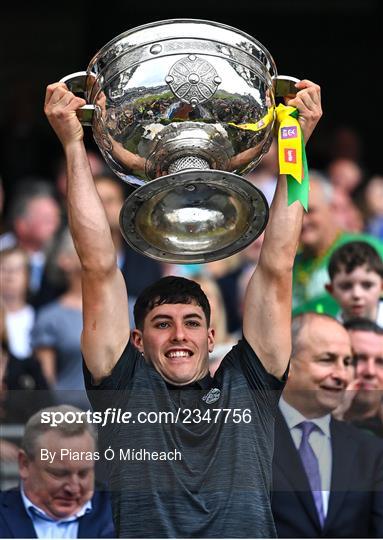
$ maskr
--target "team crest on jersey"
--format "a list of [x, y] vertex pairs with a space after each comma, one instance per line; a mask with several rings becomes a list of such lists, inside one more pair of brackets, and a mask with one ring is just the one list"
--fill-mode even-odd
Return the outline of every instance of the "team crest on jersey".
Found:
[[210, 390], [209, 391], [206, 395], [205, 394], [202, 398], [202, 400], [206, 402], [207, 404], [211, 404], [215, 402], [220, 398], [221, 394], [221, 393], [220, 389], [216, 388], [214, 388]]

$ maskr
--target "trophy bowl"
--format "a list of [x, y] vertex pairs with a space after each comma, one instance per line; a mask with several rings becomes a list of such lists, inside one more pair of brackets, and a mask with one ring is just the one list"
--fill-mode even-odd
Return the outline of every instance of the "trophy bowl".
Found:
[[261, 234], [268, 220], [268, 205], [261, 191], [242, 176], [253, 170], [268, 150], [273, 138], [276, 98], [292, 90], [287, 78], [278, 77], [274, 60], [266, 48], [251, 36], [235, 28], [216, 22], [194, 19], [175, 19], [155, 22], [126, 31], [109, 42], [90, 61], [86, 71], [74, 73], [62, 79], [72, 91], [83, 93], [88, 104], [77, 112], [82, 124], [92, 126], [93, 136], [107, 164], [117, 176], [134, 188], [121, 209], [120, 220], [121, 231], [127, 243], [140, 252], [155, 259], [175, 263], [201, 263], [224, 258], [243, 249]]

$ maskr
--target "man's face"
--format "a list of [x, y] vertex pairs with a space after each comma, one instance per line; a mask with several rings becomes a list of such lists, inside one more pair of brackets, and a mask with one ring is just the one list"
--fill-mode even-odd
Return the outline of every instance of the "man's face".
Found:
[[[55, 430], [51, 429], [39, 437], [35, 457], [31, 460], [24, 452], [20, 451], [19, 462], [20, 475], [23, 481], [26, 495], [33, 503], [52, 517], [58, 519], [69, 517], [78, 512], [85, 503], [93, 497], [94, 485], [94, 462], [83, 459], [79, 460], [72, 459], [68, 456], [60, 457], [61, 449], [70, 449], [74, 452], [94, 452], [94, 441], [91, 435], [86, 432], [80, 435], [67, 437], [57, 434]], [[41, 460], [40, 449], [47, 449], [51, 452], [56, 452], [53, 462]]]
[[358, 391], [354, 399], [357, 404], [374, 407], [380, 404], [383, 394], [383, 335], [379, 335], [373, 332], [357, 330], [350, 330], [351, 343], [356, 363], [356, 376], [359, 382]]
[[320, 417], [333, 411], [342, 401], [346, 387], [352, 380], [354, 372], [350, 341], [347, 331], [336, 321], [317, 318], [307, 322], [301, 331], [298, 350], [291, 363], [290, 373], [285, 391], [285, 399], [308, 418]]
[[2, 290], [2, 294], [5, 299], [20, 297], [25, 298], [28, 286], [28, 262], [25, 256], [20, 252], [13, 252], [0, 258], [0, 269]]
[[22, 235], [36, 243], [36, 245], [44, 246], [51, 240], [58, 229], [60, 222], [60, 217], [59, 208], [54, 198], [42, 196], [43, 197], [37, 197], [30, 202], [25, 217], [20, 218], [20, 228], [17, 229]]
[[208, 327], [205, 315], [201, 307], [194, 304], [165, 304], [154, 307], [145, 318], [143, 331], [133, 330], [133, 341], [135, 345], [144, 355], [146, 359], [151, 361], [156, 369], [166, 381], [178, 385], [184, 385], [200, 379], [208, 373], [208, 353], [213, 351], [214, 341], [214, 331]]
[[310, 186], [309, 203], [308, 211], [304, 215], [300, 239], [302, 246], [314, 251], [322, 247], [325, 242], [326, 238], [330, 230], [332, 234], [335, 225], [331, 211], [331, 206], [326, 200], [325, 196], [321, 187], [317, 182], [312, 182]]
[[369, 270], [367, 266], [363, 265], [354, 269], [353, 271], [348, 273], [342, 268], [336, 273], [331, 283], [327, 289], [335, 298], [342, 308], [344, 318], [347, 320], [354, 317], [365, 317], [374, 320], [376, 316], [379, 298], [382, 290], [383, 280], [376, 272]]
[[329, 174], [331, 182], [335, 187], [348, 193], [351, 193], [360, 183], [362, 179], [362, 172], [359, 166], [352, 160], [340, 158], [332, 162], [329, 167]]

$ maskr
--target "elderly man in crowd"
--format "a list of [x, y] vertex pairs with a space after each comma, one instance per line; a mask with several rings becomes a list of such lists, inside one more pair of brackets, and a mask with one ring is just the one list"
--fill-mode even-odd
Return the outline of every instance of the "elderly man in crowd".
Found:
[[279, 538], [293, 537], [298, 538], [383, 537], [383, 444], [380, 439], [352, 426], [334, 419], [331, 414], [339, 405], [354, 374], [353, 360], [348, 332], [338, 321], [326, 315], [307, 313], [292, 319], [292, 353], [290, 374], [280, 404], [280, 412], [277, 416], [274, 459], [273, 464], [273, 487], [272, 508]]
[[88, 423], [77, 423], [61, 422], [55, 427], [51, 427], [51, 423], [43, 423], [43, 414], [62, 413], [62, 418], [68, 413], [75, 414], [82, 411], [74, 407], [64, 405], [43, 409], [32, 416], [26, 425], [19, 455], [19, 471], [21, 482], [19, 488], [3, 492], [0, 497], [0, 538], [113, 538], [115, 534], [113, 526], [109, 499], [106, 493], [101, 491], [94, 491], [94, 460], [96, 449], [95, 434]]

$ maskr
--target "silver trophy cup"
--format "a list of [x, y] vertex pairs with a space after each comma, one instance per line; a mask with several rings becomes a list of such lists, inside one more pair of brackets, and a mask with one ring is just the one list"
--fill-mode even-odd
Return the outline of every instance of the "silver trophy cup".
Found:
[[268, 206], [263, 193], [242, 176], [254, 169], [269, 148], [273, 137], [276, 98], [295, 93], [293, 77], [278, 77], [273, 58], [264, 46], [251, 36], [237, 29], [217, 22], [189, 19], [176, 19], [150, 23], [125, 32], [107, 43], [91, 60], [86, 71], [72, 74], [62, 79], [72, 91], [83, 93], [88, 104], [77, 112], [82, 124], [92, 126], [94, 138], [108, 166], [124, 181], [134, 188], [121, 209], [120, 218], [121, 231], [127, 243], [138, 251], [154, 259], [176, 263], [202, 263], [225, 258], [243, 249], [261, 234], [268, 220]]

